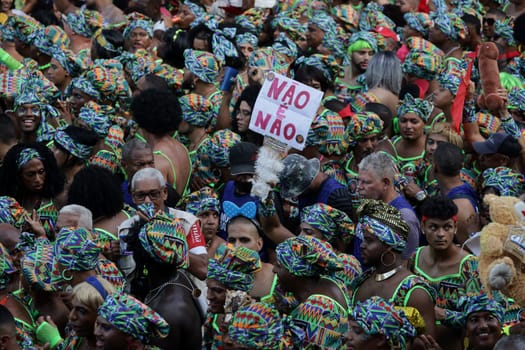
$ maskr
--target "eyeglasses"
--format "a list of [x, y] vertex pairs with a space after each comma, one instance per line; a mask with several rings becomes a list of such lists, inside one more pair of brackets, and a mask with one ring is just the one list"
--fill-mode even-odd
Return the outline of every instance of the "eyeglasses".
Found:
[[133, 192], [132, 196], [135, 201], [143, 201], [148, 197], [152, 200], [156, 200], [160, 198], [163, 191], [159, 190], [154, 190], [147, 192], [143, 192], [139, 191], [137, 192]]
[[483, 18], [483, 22], [485, 25], [485, 23], [491, 26], [495, 24], [495, 19], [493, 18]]

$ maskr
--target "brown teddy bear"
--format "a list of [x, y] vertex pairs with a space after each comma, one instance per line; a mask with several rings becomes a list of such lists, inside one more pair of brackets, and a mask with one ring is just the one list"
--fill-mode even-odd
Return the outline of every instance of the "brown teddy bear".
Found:
[[525, 225], [525, 207], [525, 203], [515, 197], [499, 196], [490, 194], [484, 197], [484, 202], [489, 206], [491, 222], [482, 229], [480, 239], [481, 253], [479, 257], [479, 270], [481, 282], [489, 290], [500, 290], [503, 294], [512, 299], [521, 306], [525, 305]]

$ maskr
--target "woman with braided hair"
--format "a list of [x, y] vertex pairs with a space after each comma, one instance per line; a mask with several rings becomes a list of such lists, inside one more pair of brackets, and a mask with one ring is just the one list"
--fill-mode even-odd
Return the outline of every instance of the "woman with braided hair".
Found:
[[397, 209], [381, 201], [365, 199], [358, 209], [357, 213], [359, 220], [356, 227], [356, 234], [361, 240], [361, 257], [362, 263], [370, 268], [355, 280], [351, 297], [351, 305], [355, 305], [373, 296], [378, 296], [387, 300], [395, 306], [404, 307], [412, 307], [418, 310], [425, 322], [426, 334], [435, 335], [434, 294], [431, 288], [424, 279], [413, 274], [406, 268], [400, 255], [405, 247], [409, 228]]

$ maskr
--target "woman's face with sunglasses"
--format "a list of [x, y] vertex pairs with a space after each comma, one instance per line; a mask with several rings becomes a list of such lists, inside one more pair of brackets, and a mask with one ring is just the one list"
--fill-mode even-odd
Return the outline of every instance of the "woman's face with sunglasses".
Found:
[[496, 19], [495, 15], [487, 14], [483, 19], [483, 27], [482, 25], [483, 30], [483, 34], [485, 37], [490, 39], [494, 37], [494, 26]]

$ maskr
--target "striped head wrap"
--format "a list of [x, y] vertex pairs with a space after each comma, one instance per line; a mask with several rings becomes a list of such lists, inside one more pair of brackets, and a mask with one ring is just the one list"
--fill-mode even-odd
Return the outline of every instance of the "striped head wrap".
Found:
[[32, 148], [24, 148], [19, 154], [16, 161], [17, 166], [18, 170], [21, 170], [27, 163], [33, 159], [38, 159], [42, 161], [44, 159], [36, 149]]
[[509, 20], [508, 19], [501, 21], [497, 20], [495, 21], [494, 30], [495, 35], [498, 36], [506, 41], [509, 46], [515, 46], [516, 42], [514, 38], [514, 33], [513, 28]]
[[374, 335], [379, 334], [384, 335], [388, 343], [391, 348], [398, 347], [405, 350], [407, 345], [407, 340], [409, 340], [417, 335], [416, 329], [409, 321], [403, 311], [395, 308], [391, 303], [380, 297], [374, 296], [362, 302], [358, 302], [351, 311], [351, 316], [363, 330], [366, 335]]
[[227, 57], [238, 57], [239, 53], [234, 43], [237, 32], [237, 28], [230, 27], [220, 28], [218, 20], [212, 17], [208, 19], [203, 23], [212, 31], [212, 50], [213, 54], [218, 61], [222, 64], [224, 64]]
[[437, 79], [439, 83], [443, 88], [448, 89], [455, 96], [462, 81], [467, 69], [467, 63], [464, 59], [460, 62], [452, 61], [448, 61], [447, 65], [441, 72], [438, 76]]
[[209, 100], [198, 94], [190, 93], [190, 94], [183, 96], [179, 99], [182, 111], [182, 119], [192, 126], [200, 127], [204, 128], [210, 125], [211, 121], [214, 116], [214, 112], [211, 104]]
[[347, 52], [350, 56], [353, 52], [365, 49], [371, 49], [375, 54], [378, 50], [378, 42], [375, 36], [371, 32], [367, 31], [359, 31], [352, 34], [349, 40], [348, 44], [349, 44]]
[[93, 270], [97, 267], [99, 254], [101, 253], [101, 249], [95, 242], [95, 238], [91, 232], [84, 228], [62, 228], [58, 234], [54, 244], [54, 253], [57, 264], [58, 263], [65, 269], [77, 271], [88, 271]]
[[345, 153], [349, 144], [346, 139], [344, 122], [338, 114], [327, 109], [326, 109], [315, 117], [307, 136], [306, 142], [306, 146], [313, 146], [317, 147], [320, 153], [328, 155], [340, 155]]
[[243, 247], [234, 247], [231, 245], [221, 245], [217, 250], [213, 259], [209, 259], [207, 279], [213, 279], [219, 282], [228, 289], [248, 292], [252, 289], [256, 272], [260, 271], [261, 267], [261, 262], [258, 253], [250, 249]]
[[464, 310], [462, 314], [464, 325], [468, 320], [470, 314], [477, 312], [488, 311], [496, 317], [500, 324], [503, 322], [505, 313], [505, 307], [495, 300], [490, 297], [486, 294], [480, 294], [472, 296], [465, 297], [461, 297], [458, 302], [458, 306]]
[[506, 167], [498, 167], [496, 168], [489, 168], [484, 171], [482, 175], [483, 181], [482, 188], [484, 189], [490, 187], [498, 191], [500, 196], [509, 196], [518, 197], [525, 192], [525, 177], [520, 173], [515, 172], [511, 169]]
[[409, 113], [413, 113], [415, 114], [426, 123], [428, 120], [432, 111], [432, 106], [430, 102], [424, 99], [415, 98], [410, 94], [406, 94], [397, 111], [398, 116], [401, 117]]
[[62, 21], [70, 27], [72, 31], [79, 35], [87, 38], [91, 38], [98, 29], [103, 27], [103, 17], [96, 11], [84, 9], [76, 12], [71, 12], [67, 14], [62, 14]]
[[279, 28], [280, 30], [285, 32], [292, 40], [296, 41], [302, 37], [304, 37], [306, 33], [305, 28], [297, 19], [289, 17], [286, 13], [280, 13], [273, 19], [271, 24], [273, 29]]
[[208, 187], [204, 187], [199, 190], [191, 193], [185, 200], [186, 204], [185, 210], [190, 213], [196, 216], [202, 213], [209, 211], [220, 212], [220, 203], [216, 193], [212, 189]]
[[250, 32], [245, 32], [247, 33], [240, 34], [235, 37], [235, 38], [237, 45], [245, 44], [249, 44], [250, 45], [254, 48], [256, 48], [258, 44], [258, 37]]
[[398, 209], [378, 200], [364, 199], [357, 210], [358, 222], [355, 232], [357, 237], [363, 241], [364, 233], [368, 233], [374, 236], [379, 240], [399, 252], [403, 251], [406, 245], [406, 240], [409, 230], [408, 224], [404, 221]]
[[93, 147], [82, 144], [73, 140], [67, 132], [67, 128], [63, 129], [58, 129], [55, 133], [54, 137], [54, 141], [74, 156], [80, 159], [87, 159], [91, 154], [93, 150]]
[[341, 77], [342, 71], [341, 67], [333, 55], [328, 55], [318, 54], [314, 54], [310, 56], [302, 56], [298, 58], [295, 62], [296, 66], [304, 65], [311, 66], [321, 71], [326, 79], [329, 81], [334, 81]]
[[194, 15], [196, 19], [192, 22], [201, 22], [207, 15], [205, 9], [201, 6], [192, 1], [186, 0], [184, 0], [184, 5], [188, 6], [190, 10]]
[[155, 70], [157, 63], [153, 58], [145, 49], [139, 49], [132, 53], [127, 51], [122, 53], [118, 58], [124, 67], [125, 71], [129, 73], [132, 80], [136, 83], [144, 76], [151, 73]]
[[0, 223], [6, 223], [11, 225], [19, 229], [26, 223], [26, 216], [28, 213], [14, 198], [6, 196], [0, 196]]
[[8, 251], [2, 243], [0, 243], [0, 290], [4, 290], [10, 282], [12, 277], [17, 271], [13, 263]]
[[279, 37], [275, 38], [273, 45], [272, 43], [272, 48], [273, 48], [280, 53], [284, 55], [293, 59], [297, 58], [298, 52], [298, 47], [296, 43], [289, 38], [283, 33], [279, 33]]
[[363, 111], [356, 114], [352, 117], [351, 116], [350, 121], [346, 127], [345, 133], [346, 132], [350, 147], [354, 147], [361, 138], [370, 136], [375, 134], [379, 134], [382, 132], [384, 123], [380, 116], [373, 112]]
[[107, 296], [98, 310], [98, 315], [106, 320], [123, 333], [128, 334], [145, 344], [149, 344], [152, 337], [157, 337], [164, 338], [168, 336], [170, 329], [169, 324], [157, 313], [152, 309], [140, 301], [129, 295], [122, 293], [116, 293]]
[[53, 244], [47, 244], [37, 243], [32, 250], [26, 251], [21, 261], [22, 272], [25, 279], [31, 287], [39, 290], [51, 292], [57, 290], [55, 283], [56, 279], [54, 275], [55, 267]]
[[45, 35], [52, 44], [53, 46], [57, 46], [63, 49], [68, 49], [70, 46], [70, 39], [62, 28], [56, 25], [49, 25], [45, 27], [44, 32]]
[[153, 22], [150, 20], [146, 18], [142, 19], [135, 19], [130, 21], [124, 30], [123, 35], [125, 39], [125, 40], [129, 40], [133, 31], [138, 28], [143, 30], [146, 31], [149, 38], [153, 38]]
[[214, 55], [208, 52], [190, 49], [186, 49], [184, 52], [185, 64], [186, 69], [187, 69], [201, 80], [207, 83], [214, 83], [218, 80], [220, 66], [217, 60]]
[[101, 138], [105, 138], [108, 134], [111, 126], [111, 120], [114, 116], [115, 111], [111, 106], [105, 105], [100, 105], [93, 101], [89, 101], [83, 106], [82, 106], [78, 115], [79, 120], [83, 122]]
[[407, 45], [410, 50], [405, 59], [402, 65], [403, 72], [426, 80], [434, 80], [437, 74], [442, 70], [444, 53], [433, 44], [426, 40], [418, 37], [412, 37], [407, 40]]
[[433, 23], [430, 17], [427, 13], [419, 12], [408, 12], [403, 15], [403, 17], [406, 22], [408, 27], [421, 33], [426, 37], [428, 36], [428, 31], [430, 27], [431, 27]]
[[89, 80], [82, 76], [79, 77], [73, 78], [71, 82], [69, 92], [70, 90], [70, 93], [73, 88], [77, 89], [90, 96], [97, 100], [99, 100], [101, 96], [99, 92], [93, 85]]
[[30, 16], [13, 15], [9, 17], [5, 25], [7, 27], [12, 28], [12, 33], [15, 38], [28, 45], [32, 45], [34, 41], [39, 30], [44, 28], [40, 22]]
[[336, 38], [337, 34], [337, 25], [334, 19], [324, 11], [318, 11], [309, 19], [308, 25], [313, 25], [317, 26], [320, 30], [324, 32], [324, 36], [322, 41], [324, 46], [328, 48], [330, 47], [329, 43], [330, 43]]
[[322, 203], [317, 203], [303, 209], [301, 213], [301, 220], [302, 222], [310, 225], [321, 232], [325, 240], [333, 244], [336, 238], [340, 238], [345, 244], [349, 244], [353, 238], [354, 234], [354, 224], [347, 214], [337, 209]]
[[291, 274], [298, 277], [317, 277], [321, 275], [331, 275], [338, 271], [343, 269], [342, 263], [333, 250], [331, 245], [327, 242], [323, 242], [311, 236], [299, 236], [290, 238], [279, 244], [276, 249], [277, 261]]
[[241, 142], [241, 136], [227, 129], [223, 129], [215, 132], [211, 138], [211, 141], [209, 151], [209, 156], [212, 162], [219, 167], [225, 167], [229, 166], [229, 158], [230, 148], [237, 144]]
[[449, 11], [445, 9], [442, 9], [438, 6], [436, 6], [436, 12], [431, 13], [431, 18], [433, 21], [435, 27], [452, 40], [457, 41], [461, 39], [465, 39], [468, 33], [468, 29], [465, 23], [460, 16], [455, 13]]
[[53, 46], [50, 50], [52, 58], [54, 58], [66, 71], [70, 76], [75, 77], [81, 74], [82, 71], [87, 68], [81, 60], [77, 58], [77, 56], [71, 51], [67, 49], [62, 49], [57, 46]]
[[116, 47], [105, 38], [103, 32], [103, 28], [99, 28], [93, 35], [93, 40], [99, 45], [106, 50], [115, 54], [119, 54], [122, 53], [123, 48], [121, 47], [116, 48]]
[[481, 135], [487, 138], [492, 134], [496, 133], [500, 129], [501, 123], [500, 119], [489, 113], [477, 112], [477, 120], [479, 128]]
[[383, 27], [387, 28], [392, 29], [396, 27], [395, 23], [388, 17], [383, 13], [383, 6], [377, 3], [372, 1], [367, 4], [361, 11], [359, 22], [359, 30], [364, 31], [371, 31], [378, 27]]
[[95, 60], [95, 61], [88, 71], [85, 73], [85, 77], [90, 81], [92, 85], [101, 95], [106, 100], [113, 103], [117, 102], [126, 104], [131, 96], [131, 90], [124, 76], [124, 69], [122, 65], [118, 60], [110, 59], [100, 60]]
[[331, 8], [331, 13], [335, 18], [343, 27], [346, 32], [355, 32], [358, 30], [359, 16], [359, 12], [350, 4], [342, 4]]

